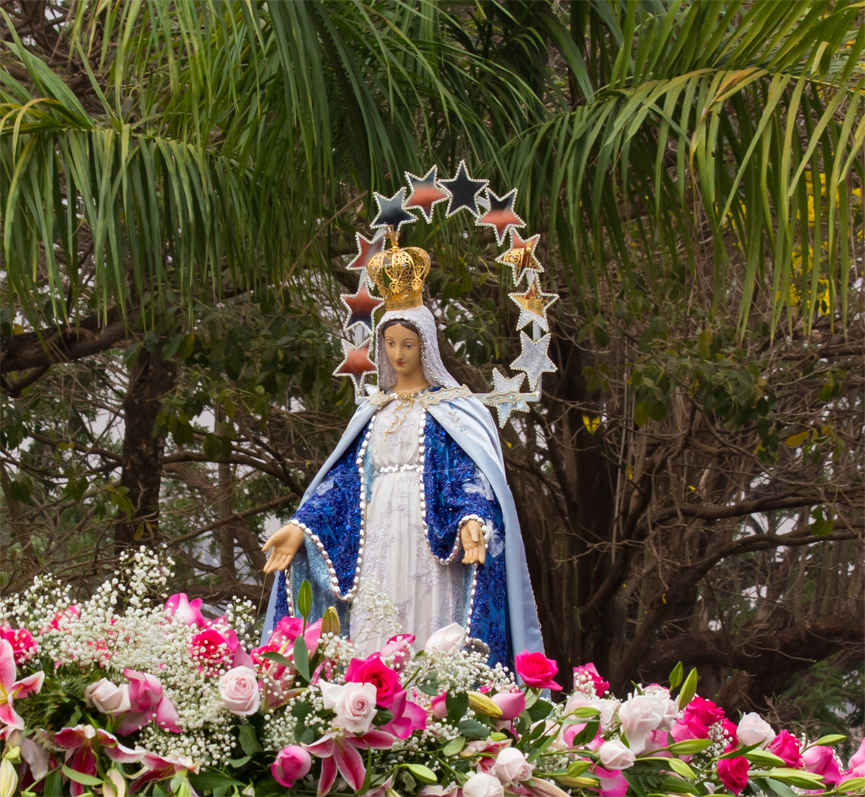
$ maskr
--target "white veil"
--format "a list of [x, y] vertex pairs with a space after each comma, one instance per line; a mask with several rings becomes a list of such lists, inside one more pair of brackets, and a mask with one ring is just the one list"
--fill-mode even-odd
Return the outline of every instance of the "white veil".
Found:
[[460, 385], [444, 367], [439, 352], [435, 319], [429, 309], [425, 305], [401, 310], [392, 310], [385, 313], [377, 327], [376, 360], [378, 379], [378, 388], [383, 391], [391, 389], [396, 385], [396, 373], [385, 352], [383, 326], [391, 320], [401, 320], [411, 323], [418, 329], [421, 339], [421, 362], [424, 375], [430, 385], [448, 388]]

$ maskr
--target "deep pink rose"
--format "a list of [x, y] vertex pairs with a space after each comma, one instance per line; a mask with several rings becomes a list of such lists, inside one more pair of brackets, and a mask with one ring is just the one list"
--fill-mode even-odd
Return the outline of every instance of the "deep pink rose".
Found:
[[725, 787], [738, 796], [747, 784], [750, 765], [747, 759], [743, 755], [728, 759], [721, 759], [718, 763], [718, 772], [721, 780]]
[[17, 629], [13, 629], [9, 626], [0, 628], [0, 639], [4, 639], [11, 645], [14, 659], [16, 665], [22, 665], [32, 657], [36, 652], [36, 644], [30, 631], [24, 628]]
[[555, 691], [559, 691], [563, 688], [553, 680], [558, 671], [557, 663], [553, 660], [547, 658], [540, 652], [529, 653], [527, 649], [515, 657], [515, 666], [517, 673], [528, 687], [542, 689], [549, 689]]
[[769, 745], [769, 751], [784, 760], [785, 766], [793, 768], [802, 768], [803, 762], [799, 741], [786, 730], [782, 730]]
[[805, 770], [821, 776], [827, 785], [833, 786], [841, 780], [841, 773], [838, 763], [835, 758], [833, 748], [829, 746], [814, 746], [804, 751], [802, 758]]
[[267, 643], [279, 646], [285, 646], [283, 650], [290, 651], [296, 638], [302, 633], [303, 627], [303, 621], [301, 618], [289, 617], [288, 616], [281, 619], [276, 625]]
[[383, 664], [378, 653], [374, 653], [365, 660], [352, 658], [346, 671], [345, 682], [370, 683], [376, 687], [376, 702], [380, 705], [386, 707], [390, 705], [395, 694], [401, 690], [398, 672]]
[[507, 692], [501, 692], [492, 696], [493, 702], [502, 710], [502, 714], [499, 719], [503, 721], [509, 721], [514, 719], [520, 715], [526, 706], [525, 696], [522, 691], [511, 691]]
[[165, 605], [166, 614], [179, 617], [189, 626], [196, 626], [200, 628], [205, 625], [205, 620], [200, 610], [202, 599], [198, 598], [190, 602], [186, 593], [178, 593], [169, 597]]
[[286, 788], [290, 788], [294, 785], [294, 781], [307, 775], [311, 768], [311, 756], [306, 750], [296, 745], [289, 745], [281, 750], [271, 767], [271, 773], [275, 780]]
[[609, 682], [603, 679], [598, 672], [594, 664], [590, 662], [584, 665], [574, 668], [573, 672], [575, 683], [575, 690], [579, 682], [590, 681], [597, 697], [602, 697], [609, 688]]
[[[707, 700], [698, 696], [694, 696], [684, 711], [682, 721], [687, 724], [698, 723], [707, 731], [710, 726], [723, 719], [725, 716], [724, 710], [716, 705], [713, 701]], [[707, 738], [706, 734], [695, 738]]]
[[734, 747], [738, 745], [738, 730], [736, 725], [726, 718], [725, 718], [720, 721], [721, 726], [728, 736], [730, 737], [731, 743]]
[[[210, 674], [215, 674], [218, 670], [220, 665], [230, 657], [233, 651], [231, 639], [215, 627], [208, 627], [192, 636], [189, 647], [191, 656], [198, 666], [200, 671]], [[234, 640], [236, 648], [236, 635]]]

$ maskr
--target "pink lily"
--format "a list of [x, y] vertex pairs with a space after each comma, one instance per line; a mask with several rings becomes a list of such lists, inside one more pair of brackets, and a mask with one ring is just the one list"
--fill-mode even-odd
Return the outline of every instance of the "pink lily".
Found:
[[354, 737], [350, 736], [342, 737], [333, 732], [327, 734], [313, 744], [302, 746], [309, 752], [322, 760], [322, 769], [318, 787], [318, 797], [328, 794], [335, 780], [338, 772], [355, 792], [359, 790], [365, 779], [366, 771], [361, 755], [356, 748], [367, 749], [389, 749], [395, 740], [394, 736], [379, 730], [371, 730], [362, 736]]
[[[145, 751], [131, 749], [120, 744], [116, 736], [108, 732], [89, 725], [80, 724], [72, 728], [65, 728], [53, 735], [53, 743], [66, 750], [66, 763], [72, 769], [83, 774], [93, 776], [97, 775], [97, 756], [93, 749], [95, 743], [100, 744], [103, 751], [111, 760], [121, 763], [135, 763], [141, 760]], [[75, 782], [70, 782], [70, 792], [73, 797], [78, 797], [85, 792], [84, 786]]]
[[177, 711], [168, 697], [164, 695], [162, 686], [157, 678], [149, 674], [137, 672], [127, 668], [122, 672], [129, 681], [129, 698], [132, 710], [125, 713], [118, 729], [118, 733], [124, 736], [140, 729], [154, 719], [161, 729], [176, 733], [181, 732]]
[[13, 646], [5, 639], [0, 639], [0, 723], [15, 729], [21, 729], [25, 727], [23, 719], [14, 711], [14, 700], [24, 698], [32, 694], [36, 694], [41, 690], [46, 674], [42, 671], [16, 681], [16, 667]]
[[197, 775], [200, 765], [188, 756], [169, 756], [163, 757], [151, 752], [144, 752], [141, 762], [147, 771], [135, 780], [130, 786], [129, 793], [133, 794], [143, 785], [151, 781], [162, 780], [177, 774], [192, 772]]
[[393, 719], [383, 726], [382, 730], [395, 736], [400, 739], [406, 739], [416, 730], [425, 729], [427, 722], [427, 715], [424, 709], [417, 704], [407, 700], [406, 691], [402, 690], [391, 697], [390, 711], [394, 714]]

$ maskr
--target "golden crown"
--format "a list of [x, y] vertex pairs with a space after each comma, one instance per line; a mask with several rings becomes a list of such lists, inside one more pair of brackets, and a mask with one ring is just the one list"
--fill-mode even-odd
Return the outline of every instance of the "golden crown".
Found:
[[375, 283], [379, 293], [383, 299], [386, 310], [400, 310], [422, 305], [422, 290], [431, 265], [428, 253], [419, 247], [399, 248], [396, 233], [388, 226], [386, 233], [392, 247], [374, 255], [368, 260], [367, 271], [370, 277]]

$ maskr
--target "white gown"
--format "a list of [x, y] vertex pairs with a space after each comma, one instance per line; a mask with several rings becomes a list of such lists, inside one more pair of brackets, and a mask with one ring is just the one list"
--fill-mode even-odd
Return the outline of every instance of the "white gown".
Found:
[[[408, 409], [393, 400], [380, 410], [374, 419], [370, 439], [372, 450], [373, 479], [366, 517], [365, 540], [358, 593], [350, 610], [350, 636], [365, 656], [381, 649], [390, 636], [403, 631], [414, 633], [421, 647], [431, 633], [454, 622], [464, 623], [464, 566], [457, 559], [449, 565], [442, 565], [432, 554], [425, 536], [420, 501], [420, 487], [423, 475], [420, 457], [419, 439], [424, 412], [418, 401]], [[396, 607], [398, 627], [382, 618], [381, 602], [375, 600], [376, 593], [384, 593]]]

